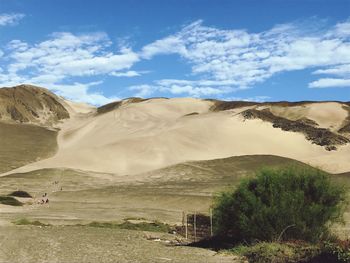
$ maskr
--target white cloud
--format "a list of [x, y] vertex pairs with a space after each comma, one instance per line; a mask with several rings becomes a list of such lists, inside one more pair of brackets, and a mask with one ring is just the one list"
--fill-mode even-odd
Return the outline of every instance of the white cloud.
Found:
[[[128, 88], [131, 92], [132, 91], [136, 92], [134, 96], [141, 97], [149, 97], [157, 92], [165, 93], [169, 93], [177, 96], [185, 94], [185, 95], [194, 97], [198, 97], [215, 96], [232, 92], [237, 90], [233, 88], [225, 85], [228, 83], [223, 82], [201, 81], [180, 80], [172, 79], [165, 79], [163, 80], [155, 81], [153, 85], [144, 84], [140, 85], [135, 85]], [[219, 84], [223, 86], [214, 87]]]
[[325, 74], [341, 76], [350, 76], [350, 64], [345, 64], [341, 65], [325, 69], [320, 69], [313, 72], [313, 74]]
[[229, 88], [225, 87], [213, 88], [215, 87], [190, 86], [192, 85], [175, 85], [175, 84], [166, 88], [169, 92], [176, 95], [181, 94], [187, 94], [194, 97], [210, 96], [217, 95], [224, 93], [225, 93], [224, 88], [228, 89], [227, 90], [226, 93], [231, 91]]
[[151, 95], [158, 90], [159, 90], [159, 87], [155, 86], [147, 85], [148, 84], [144, 84], [142, 85], [138, 85], [132, 86], [128, 88], [129, 90], [137, 92], [133, 95], [137, 97], [145, 98]]
[[29, 83], [47, 87], [51, 89], [56, 89], [53, 87], [59, 87], [60, 94], [74, 100], [83, 100], [94, 104], [111, 100], [101, 94], [88, 92], [90, 86], [97, 85], [93, 82], [84, 85], [79, 82], [72, 81], [72, 78], [91, 77], [97, 77], [108, 74], [115, 75], [119, 74], [130, 77], [136, 75], [135, 71], [125, 71], [132, 67], [134, 63], [139, 61], [138, 55], [130, 49], [122, 47], [115, 52], [111, 51], [111, 42], [105, 33], [96, 33], [76, 35], [68, 32], [53, 33], [48, 40], [33, 45], [19, 40], [13, 40], [7, 46], [7, 53], [5, 57], [9, 62], [6, 66], [6, 70], [0, 73], [0, 86], [18, 85], [20, 83]]
[[272, 98], [269, 96], [254, 96], [252, 97], [226, 97], [222, 100], [231, 101], [242, 101], [259, 102], [264, 102]]
[[47, 40], [33, 44], [18, 40], [13, 40], [0, 50], [0, 86], [16, 85], [20, 83], [28, 83], [57, 88], [62, 95], [72, 99], [103, 102], [111, 100], [102, 94], [92, 91], [92, 86], [103, 85], [98, 80], [108, 77], [137, 77], [149, 71], [135, 71], [132, 66], [143, 59], [148, 60], [160, 55], [177, 54], [190, 66], [191, 70], [186, 78], [172, 79], [168, 78], [155, 80], [150, 83], [143, 83], [129, 87], [129, 90], [142, 97], [150, 96], [156, 93], [168, 93], [178, 96], [187, 95], [197, 97], [211, 96], [216, 97], [225, 97], [236, 91], [251, 88], [255, 85], [263, 82], [275, 75], [284, 72], [308, 69], [313, 71], [313, 76], [324, 75], [309, 84], [309, 88], [322, 87], [347, 87], [350, 77], [350, 20], [326, 28], [315, 23], [311, 26], [306, 23], [294, 23], [278, 25], [266, 31], [253, 33], [239, 29], [222, 29], [206, 26], [200, 20], [184, 27], [179, 31], [146, 45], [137, 52], [132, 50], [124, 41], [120, 41], [119, 46], [113, 44], [105, 33], [74, 34], [67, 32], [52, 33]]
[[[192, 68], [192, 75], [199, 79], [192, 81], [180, 79], [162, 80], [156, 82], [175, 94], [186, 93], [190, 95], [215, 94], [225, 93], [229, 88], [234, 91], [251, 87], [266, 80], [276, 74], [282, 72], [316, 68], [315, 74], [336, 74], [343, 77], [344, 81], [336, 80], [337, 83], [346, 83], [350, 76], [349, 72], [350, 58], [350, 21], [340, 23], [326, 30], [317, 27], [317, 25], [309, 26], [302, 23], [278, 25], [267, 31], [255, 33], [250, 33], [245, 30], [222, 30], [212, 27], [204, 26], [202, 21], [196, 21], [176, 33], [145, 46], [139, 56], [149, 59], [157, 55], [178, 53]], [[340, 86], [333, 83], [332, 87]], [[309, 86], [315, 86], [315, 82]]]
[[3, 13], [1, 14], [0, 15], [0, 26], [14, 25], [18, 23], [21, 19], [25, 17], [25, 15], [23, 14], [18, 13], [14, 13], [6, 14], [8, 13]]
[[63, 33], [57, 33], [53, 34], [51, 39], [31, 46], [29, 44], [16, 40], [9, 43], [9, 48], [11, 51], [9, 57], [14, 60], [10, 66], [15, 73], [18, 70], [18, 65], [21, 65], [19, 69], [34, 68], [39, 73], [48, 73], [67, 76], [88, 76], [101, 74], [105, 74], [129, 68], [139, 60], [138, 55], [129, 49], [122, 49], [117, 53], [113, 53], [106, 50], [111, 44], [106, 35], [102, 33], [79, 35], [75, 35], [65, 32]]
[[164, 39], [155, 41], [154, 43], [145, 46], [140, 54], [142, 58], [149, 59], [156, 55], [163, 54], [179, 53], [183, 53], [187, 52], [181, 40], [175, 36], [171, 36]]
[[310, 88], [318, 88], [343, 87], [350, 87], [350, 79], [345, 79], [327, 78], [321, 78], [321, 79], [311, 82], [309, 85]]
[[346, 21], [348, 22], [340, 23], [338, 23], [335, 27], [334, 34], [341, 37], [346, 37], [350, 36], [350, 20]]
[[121, 77], [133, 77], [142, 76], [140, 75], [150, 72], [148, 71], [137, 71], [129, 70], [131, 71], [121, 72], [112, 72], [109, 74], [110, 76]]
[[99, 85], [103, 82], [100, 81], [99, 82], [83, 83], [63, 84], [53, 85], [52, 88], [58, 95], [68, 98], [71, 100], [78, 102], [83, 102], [88, 103], [94, 105], [101, 105], [106, 104], [113, 101], [120, 100], [120, 98], [116, 97], [112, 97], [108, 98], [101, 94], [97, 92], [89, 92], [89, 88], [93, 86]]

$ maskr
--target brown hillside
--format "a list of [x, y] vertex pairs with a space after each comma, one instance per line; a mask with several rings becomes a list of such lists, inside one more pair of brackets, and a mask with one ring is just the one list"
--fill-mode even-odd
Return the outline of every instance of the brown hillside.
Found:
[[24, 165], [50, 157], [57, 151], [57, 144], [56, 140], [57, 132], [41, 127], [35, 125], [8, 123], [0, 122], [0, 173], [9, 171]]
[[0, 120], [6, 122], [29, 123], [40, 125], [50, 126], [60, 120], [69, 118], [69, 114], [68, 112], [59, 101], [58, 97], [46, 89], [30, 85], [20, 85], [9, 88], [0, 88]]

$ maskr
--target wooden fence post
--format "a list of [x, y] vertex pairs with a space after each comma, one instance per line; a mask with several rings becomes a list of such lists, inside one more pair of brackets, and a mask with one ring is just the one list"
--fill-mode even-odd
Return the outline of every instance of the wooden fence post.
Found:
[[185, 217], [186, 219], [185, 230], [186, 240], [188, 240], [188, 215], [187, 212]]
[[185, 217], [185, 213], [186, 212], [182, 211], [182, 227], [184, 227]]
[[194, 213], [194, 242], [196, 242], [197, 233], [196, 232], [196, 210]]
[[213, 235], [213, 219], [212, 208], [210, 208], [210, 231], [212, 237]]

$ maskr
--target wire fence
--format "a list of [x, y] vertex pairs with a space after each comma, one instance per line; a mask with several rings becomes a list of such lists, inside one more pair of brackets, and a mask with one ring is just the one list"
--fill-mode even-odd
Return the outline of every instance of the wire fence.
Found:
[[204, 239], [210, 238], [213, 234], [213, 220], [212, 209], [206, 212], [192, 211], [182, 211], [182, 225], [177, 227], [177, 232], [184, 237], [189, 241], [194, 242]]

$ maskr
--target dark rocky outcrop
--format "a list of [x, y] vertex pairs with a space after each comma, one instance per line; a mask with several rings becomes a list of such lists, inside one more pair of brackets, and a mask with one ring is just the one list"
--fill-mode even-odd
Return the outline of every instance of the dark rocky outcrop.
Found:
[[260, 104], [256, 102], [242, 101], [225, 101], [213, 100], [209, 100], [214, 102], [213, 106], [211, 106], [210, 110], [215, 112], [216, 111], [222, 111], [239, 108], [243, 107], [259, 105]]
[[272, 123], [274, 128], [279, 128], [285, 131], [299, 132], [305, 135], [306, 139], [317, 145], [323, 146], [329, 151], [338, 149], [335, 146], [350, 143], [350, 139], [338, 134], [332, 132], [327, 129], [323, 128], [317, 128], [312, 120], [306, 119], [305, 118], [295, 121], [273, 115], [268, 109], [262, 110], [249, 109], [249, 110], [244, 111], [240, 114], [246, 119], [260, 119]]
[[103, 114], [117, 109], [122, 105], [129, 103], [135, 103], [142, 102], [148, 99], [144, 99], [136, 97], [132, 97], [130, 98], [129, 98], [122, 100], [109, 103], [98, 108], [97, 109], [97, 114]]
[[[350, 107], [348, 107], [344, 106], [343, 108], [348, 111], [348, 116], [346, 120], [345, 119], [345, 123], [338, 131], [339, 133], [343, 133], [350, 134]], [[349, 102], [348, 104], [350, 104]]]
[[[213, 106], [209, 109], [212, 111], [222, 111], [234, 109], [242, 107], [255, 106], [274, 106], [287, 107], [302, 106], [310, 104], [319, 103], [321, 102], [319, 101], [303, 101], [291, 102], [287, 101], [267, 102], [263, 102], [241, 101], [228, 101], [212, 100], [208, 99], [208, 101], [213, 101]], [[324, 102], [334, 102], [343, 103], [345, 102], [333, 101], [321, 101]], [[350, 105], [349, 101], [344, 104]]]

